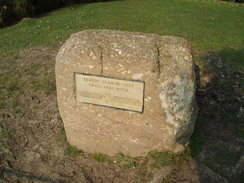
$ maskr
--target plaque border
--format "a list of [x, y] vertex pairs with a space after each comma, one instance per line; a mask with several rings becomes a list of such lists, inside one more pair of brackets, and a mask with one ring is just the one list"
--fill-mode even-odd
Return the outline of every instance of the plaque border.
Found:
[[95, 106], [99, 106], [111, 108], [127, 111], [131, 111], [136, 112], [142, 114], [143, 114], [144, 110], [144, 104], [145, 88], [145, 81], [140, 80], [126, 79], [119, 78], [115, 77], [106, 76], [94, 74], [81, 73], [77, 72], [73, 72], [74, 89], [74, 93], [75, 99], [77, 102], [76, 97], [76, 77], [75, 79], [76, 74], [90, 76], [102, 77], [104, 78], [115, 79], [119, 80], [135, 82], [139, 82], [143, 83], [143, 90], [142, 99], [143, 97], [142, 102], [142, 110], [141, 112], [139, 111], [128, 109], [121, 108], [110, 106], [97, 104], [86, 102], [82, 102], [80, 103], [95, 105]]

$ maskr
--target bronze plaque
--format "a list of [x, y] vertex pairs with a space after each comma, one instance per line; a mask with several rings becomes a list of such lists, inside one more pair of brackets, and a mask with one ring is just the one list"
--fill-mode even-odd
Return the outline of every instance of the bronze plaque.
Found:
[[80, 102], [99, 105], [116, 108], [129, 110], [139, 112], [143, 112], [144, 82], [140, 81], [121, 79], [117, 79], [108, 77], [91, 75], [85, 74], [75, 73], [76, 93], [76, 100]]

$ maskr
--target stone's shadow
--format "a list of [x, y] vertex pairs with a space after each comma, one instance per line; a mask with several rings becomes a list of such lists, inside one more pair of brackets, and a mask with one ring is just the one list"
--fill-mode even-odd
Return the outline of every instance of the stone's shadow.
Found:
[[244, 46], [243, 48], [238, 50], [231, 48], [227, 48], [222, 50], [217, 54], [219, 54], [221, 58], [223, 58], [224, 63], [230, 65], [230, 67], [236, 69], [240, 69], [239, 66], [244, 67], [243, 64], [244, 66]]
[[[24, 17], [20, 18], [14, 19], [10, 22], [3, 26], [4, 27], [9, 27], [14, 25], [21, 21], [25, 21], [26, 20], [40, 18], [45, 16], [49, 16], [50, 14], [50, 12], [60, 9], [70, 7], [68, 6], [73, 6], [69, 8], [75, 9], [73, 8], [76, 8], [74, 7], [79, 5], [79, 6], [83, 5], [84, 6], [88, 4], [101, 2], [118, 1], [124, 1], [122, 0], [75, 0], [75, 2], [71, 2], [66, 4], [58, 5], [47, 10], [41, 10], [36, 13], [37, 14], [32, 15], [28, 15]], [[64, 0], [63, 3], [65, 3]], [[50, 7], [49, 5], [48, 7]]]
[[209, 52], [201, 59], [207, 62], [207, 71], [197, 66], [195, 67], [197, 88], [196, 97], [199, 109], [198, 117], [196, 121], [195, 130], [190, 140], [190, 147], [191, 155], [197, 162], [199, 166], [199, 170], [200, 182], [220, 182], [241, 183], [241, 178], [244, 172], [244, 159], [242, 154], [243, 150], [243, 133], [244, 125], [241, 119], [244, 119], [244, 110], [243, 97], [244, 92], [242, 84], [243, 84], [243, 69], [244, 49], [237, 50], [231, 49], [223, 49], [217, 53], [215, 52]]

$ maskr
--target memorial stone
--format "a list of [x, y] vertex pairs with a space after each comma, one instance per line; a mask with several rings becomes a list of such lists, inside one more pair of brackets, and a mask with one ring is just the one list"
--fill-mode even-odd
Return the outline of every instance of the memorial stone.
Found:
[[56, 79], [59, 110], [62, 118], [69, 143], [85, 151], [93, 153], [103, 153], [112, 156], [119, 152], [132, 156], [145, 156], [149, 152], [154, 150], [159, 151], [164, 151], [169, 150], [173, 152], [180, 152], [184, 150], [194, 129], [194, 124], [197, 113], [197, 107], [195, 97], [195, 86], [194, 65], [193, 60], [188, 42], [182, 38], [170, 36], [161, 36], [154, 34], [148, 34], [106, 30], [86, 30], [72, 35], [61, 48], [56, 58]]

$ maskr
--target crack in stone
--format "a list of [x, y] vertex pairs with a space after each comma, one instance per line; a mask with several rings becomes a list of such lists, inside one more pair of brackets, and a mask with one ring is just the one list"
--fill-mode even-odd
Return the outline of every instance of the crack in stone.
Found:
[[157, 72], [157, 78], [159, 78], [161, 72], [160, 65], [160, 52], [159, 48], [157, 44], [157, 39], [155, 42], [155, 46], [157, 50], [157, 58], [156, 69], [155, 69]]
[[95, 36], [94, 39], [95, 45], [99, 48], [100, 52], [100, 65], [101, 69], [100, 70], [100, 74], [103, 75], [103, 51], [101, 46], [102, 45], [98, 44], [97, 40], [98, 42], [98, 37]]
[[101, 67], [100, 74], [103, 75], [103, 52], [101, 46], [98, 46], [100, 50], [101, 53], [100, 58], [100, 65]]

